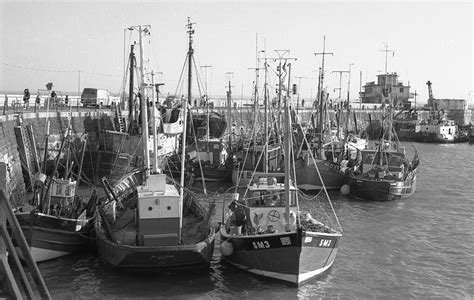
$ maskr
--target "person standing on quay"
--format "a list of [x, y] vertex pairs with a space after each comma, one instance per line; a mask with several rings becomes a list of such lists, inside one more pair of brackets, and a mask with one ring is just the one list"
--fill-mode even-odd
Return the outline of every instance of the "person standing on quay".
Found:
[[55, 91], [53, 90], [51, 93], [51, 100], [49, 104], [51, 105], [51, 103], [53, 108], [56, 104], [57, 98], [56, 100], [57, 95]]
[[7, 110], [8, 110], [8, 96], [9, 95], [5, 94], [4, 107], [4, 111]]
[[40, 108], [40, 104], [41, 100], [39, 93], [38, 92], [35, 102], [35, 113], [38, 106], [39, 109]]
[[24, 103], [24, 108], [25, 110], [28, 109], [29, 105], [30, 94], [29, 89], [25, 89], [24, 91], [24, 95], [23, 99]]

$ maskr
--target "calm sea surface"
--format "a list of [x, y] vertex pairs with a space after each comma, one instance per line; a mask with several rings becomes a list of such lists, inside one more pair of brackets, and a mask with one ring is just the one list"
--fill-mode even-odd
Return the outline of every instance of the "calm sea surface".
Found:
[[70, 256], [39, 264], [40, 268], [53, 299], [90, 298], [140, 298], [209, 299], [255, 298], [266, 299], [322, 298], [359, 299], [372, 298], [395, 299], [421, 298], [454, 299], [474, 299], [474, 145], [463, 144], [449, 145], [414, 144], [418, 150], [421, 158], [421, 165], [419, 170], [417, 191], [411, 198], [392, 202], [363, 202], [342, 196], [338, 192], [331, 193], [334, 206], [344, 230], [343, 239], [334, 265], [325, 275], [297, 288], [281, 282], [252, 275], [221, 263], [219, 251], [215, 252], [210, 270], [198, 272], [137, 273], [116, 271], [104, 268], [93, 253]]

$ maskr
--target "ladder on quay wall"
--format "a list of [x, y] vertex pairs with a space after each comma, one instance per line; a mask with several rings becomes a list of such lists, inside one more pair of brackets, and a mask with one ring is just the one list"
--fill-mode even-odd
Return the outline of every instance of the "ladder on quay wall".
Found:
[[[0, 298], [23, 299], [35, 299], [39, 298], [46, 299], [52, 299], [39, 270], [29, 250], [28, 245], [10, 204], [9, 199], [4, 190], [0, 188]], [[12, 236], [16, 239], [27, 266], [27, 269], [22, 265], [13, 245]], [[36, 285], [32, 286], [31, 278]], [[10, 230], [12, 235], [8, 231]]]
[[122, 115], [122, 111], [121, 110], [120, 105], [115, 104], [115, 115], [116, 121], [115, 119], [114, 126], [115, 124], [117, 128], [113, 128], [117, 131], [121, 132], [125, 132], [126, 131], [126, 127], [125, 120]]
[[40, 171], [39, 161], [37, 152], [36, 147], [36, 143], [35, 138], [33, 133], [33, 129], [32, 125], [27, 125], [26, 127], [21, 123], [23, 123], [20, 118], [18, 122], [19, 125], [14, 127], [14, 130], [18, 146], [22, 168], [25, 180], [27, 190], [30, 191], [32, 190], [33, 182], [34, 181], [33, 174], [34, 174]]

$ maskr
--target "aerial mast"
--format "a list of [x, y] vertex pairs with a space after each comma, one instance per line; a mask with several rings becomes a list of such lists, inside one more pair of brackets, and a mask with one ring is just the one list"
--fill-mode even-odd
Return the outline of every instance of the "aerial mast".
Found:
[[388, 49], [388, 45], [386, 43], [385, 48], [386, 49], [380, 50], [379, 51], [385, 52], [385, 74], [389, 74], [387, 73], [388, 71], [387, 66], [388, 52], [393, 52], [394, 54], [394, 50], [392, 50]]

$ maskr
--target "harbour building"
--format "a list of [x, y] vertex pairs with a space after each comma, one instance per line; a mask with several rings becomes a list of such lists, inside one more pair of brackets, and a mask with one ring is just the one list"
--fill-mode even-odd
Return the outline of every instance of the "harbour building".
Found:
[[360, 92], [360, 98], [362, 103], [367, 103], [378, 104], [387, 103], [391, 97], [393, 100], [393, 104], [396, 106], [409, 107], [410, 105], [409, 99], [412, 98], [409, 85], [405, 85], [400, 81], [398, 81], [398, 76], [396, 72], [392, 73], [388, 73], [377, 75], [377, 82], [372, 81], [367, 83], [363, 86], [363, 91]]

